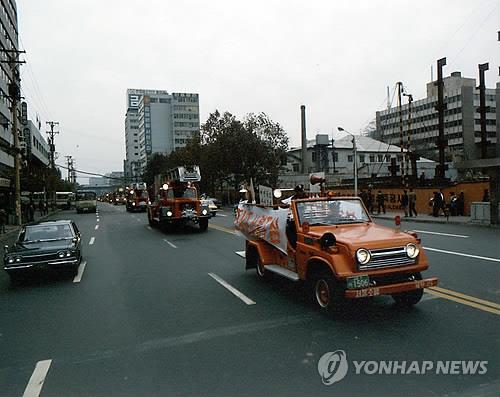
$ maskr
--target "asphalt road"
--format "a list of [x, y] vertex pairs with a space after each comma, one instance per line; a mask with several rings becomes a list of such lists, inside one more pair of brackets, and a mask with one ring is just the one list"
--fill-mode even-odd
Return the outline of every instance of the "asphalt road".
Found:
[[[265, 282], [257, 279], [254, 271], [244, 272], [244, 260], [234, 252], [243, 250], [244, 240], [232, 233], [232, 213], [226, 212], [211, 220], [211, 226], [206, 233], [189, 230], [168, 234], [148, 228], [146, 214], [128, 214], [124, 208], [100, 203], [98, 216], [65, 211], [57, 214], [58, 219], [74, 218], [83, 234], [85, 265], [76, 279], [44, 275], [13, 287], [4, 271], [0, 273], [0, 396], [151, 396], [462, 396], [498, 396], [500, 389], [500, 230], [477, 227], [404, 223], [403, 228], [418, 230], [432, 265], [426, 275], [441, 277], [440, 289], [430, 290], [413, 310], [401, 311], [386, 297], [352, 304], [346, 312], [333, 318], [315, 310], [302, 286], [277, 278]], [[481, 375], [405, 374], [356, 374], [353, 361], [382, 361], [487, 361], [487, 372]], [[346, 378], [330, 386], [324, 385], [318, 372], [318, 361], [326, 352], [344, 350], [350, 366]]]

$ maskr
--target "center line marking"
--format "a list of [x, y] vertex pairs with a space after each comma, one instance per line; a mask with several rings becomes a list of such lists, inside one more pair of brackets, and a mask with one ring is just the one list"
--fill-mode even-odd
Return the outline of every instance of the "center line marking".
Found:
[[175, 248], [176, 248], [178, 247], [169, 241], [165, 239], [163, 240], [172, 247]]
[[235, 254], [243, 258], [246, 258], [246, 251], [238, 251], [234, 252], [237, 253]]
[[101, 221], [99, 220], [101, 219], [97, 218], [97, 222]]
[[37, 363], [23, 394], [23, 397], [37, 397], [39, 396], [44, 383], [46, 377], [51, 365], [52, 360], [45, 360], [37, 362]]
[[96, 225], [95, 228], [95, 230], [98, 230], [99, 229], [99, 225]]
[[209, 273], [207, 274], [211, 277], [221, 285], [227, 289], [237, 297], [247, 304], [248, 305], [254, 305], [257, 303], [256, 302], [252, 300], [242, 293], [233, 287], [214, 273]]
[[149, 226], [147, 226], [148, 231], [149, 230], [151, 230], [153, 229]]
[[74, 278], [73, 281], [73, 283], [79, 283], [81, 280], [84, 270], [85, 270], [86, 263], [84, 260], [79, 266], [77, 274]]
[[95, 241], [95, 237], [91, 237], [90, 242], [89, 240], [89, 245], [93, 245]]
[[496, 262], [500, 262], [500, 259], [496, 258], [486, 257], [475, 255], [450, 251], [433, 248], [428, 247], [424, 247], [425, 250], [432, 251], [449, 254], [467, 257], [484, 260]]
[[436, 235], [440, 235], [444, 236], [462, 238], [469, 238], [469, 236], [465, 235], [451, 234], [447, 233], [435, 232], [430, 231], [418, 230], [414, 229], [413, 231], [419, 233]]

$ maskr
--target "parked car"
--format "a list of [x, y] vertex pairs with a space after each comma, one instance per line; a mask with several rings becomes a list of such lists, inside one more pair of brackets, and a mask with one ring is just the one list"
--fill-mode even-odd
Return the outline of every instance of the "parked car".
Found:
[[6, 245], [4, 256], [4, 269], [14, 281], [24, 274], [29, 271], [43, 271], [48, 270], [65, 271], [76, 274], [82, 258], [81, 235], [75, 223], [70, 220], [59, 220], [57, 221], [47, 221], [34, 224], [28, 225], [22, 227], [15, 243], [10, 247]]

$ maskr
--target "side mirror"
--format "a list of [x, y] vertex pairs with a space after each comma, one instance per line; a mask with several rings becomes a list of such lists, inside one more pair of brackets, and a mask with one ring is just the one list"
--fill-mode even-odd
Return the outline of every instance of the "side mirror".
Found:
[[325, 249], [336, 245], [336, 238], [333, 233], [327, 232], [328, 233], [324, 233], [319, 240], [320, 245], [322, 249]]

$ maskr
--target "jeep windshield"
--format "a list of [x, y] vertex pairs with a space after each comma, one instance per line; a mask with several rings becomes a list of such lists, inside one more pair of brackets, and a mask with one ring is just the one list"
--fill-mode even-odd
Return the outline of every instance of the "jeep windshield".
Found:
[[297, 202], [296, 205], [300, 224], [307, 222], [312, 226], [327, 225], [333, 225], [357, 223], [362, 223], [370, 221], [370, 219], [361, 203], [359, 199], [332, 199], [330, 200], [324, 200]]

